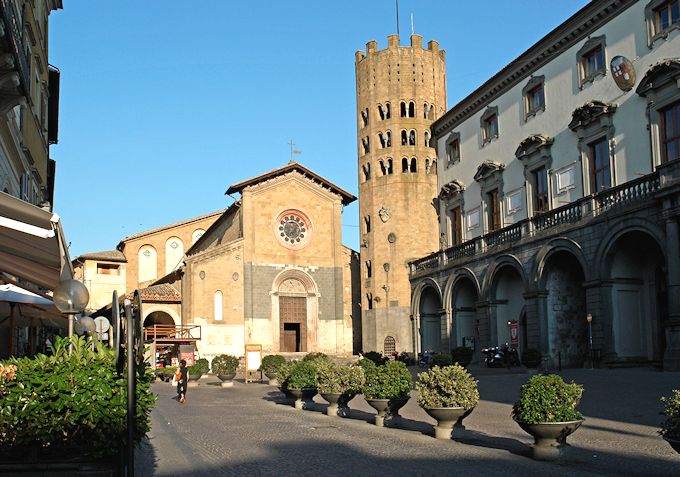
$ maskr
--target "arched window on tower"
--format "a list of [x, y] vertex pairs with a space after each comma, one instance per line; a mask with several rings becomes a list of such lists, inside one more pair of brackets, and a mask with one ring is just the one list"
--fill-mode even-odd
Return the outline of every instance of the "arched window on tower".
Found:
[[428, 119], [429, 109], [430, 111], [430, 106], [428, 103], [424, 103], [423, 110], [424, 113], [423, 116], [424, 119]]
[[429, 173], [432, 174], [437, 174], [437, 164], [436, 159], [431, 160], [430, 169]]
[[378, 112], [381, 120], [382, 120], [386, 119], [384, 106], [380, 104], [378, 106]]
[[405, 102], [403, 101], [401, 102], [400, 103], [400, 114], [402, 118], [408, 117], [407, 114], [407, 106]]
[[362, 138], [362, 142], [364, 153], [365, 154], [369, 153], [370, 151], [370, 138], [368, 137], [364, 138]]
[[403, 146], [408, 144], [408, 134], [406, 130], [402, 130], [401, 133], [401, 145]]
[[409, 170], [409, 162], [408, 158], [404, 157], [403, 159], [402, 157], [402, 173], [407, 173]]
[[387, 174], [393, 174], [393, 162], [392, 158], [388, 158], [387, 161]]
[[364, 215], [364, 233], [370, 233], [371, 231], [371, 217], [370, 215], [366, 215], [365, 217]]
[[415, 118], [415, 104], [412, 100], [409, 104], [408, 109], [408, 117], [413, 118]]
[[416, 173], [417, 171], [417, 161], [415, 157], [414, 156], [411, 160], [410, 165], [410, 172], [412, 173]]
[[385, 356], [389, 356], [396, 351], [396, 342], [395, 338], [391, 336], [388, 336], [384, 338], [383, 353]]
[[390, 119], [391, 117], [390, 103], [386, 103], [385, 108], [385, 119]]
[[372, 276], [372, 262], [369, 260], [365, 262], [366, 278], [371, 278]]
[[424, 146], [426, 147], [430, 147], [430, 135], [428, 131], [425, 131], [424, 136]]
[[435, 111], [435, 107], [432, 105], [431, 105], [428, 112], [427, 116], [427, 120], [428, 119], [433, 121], [434, 119]]
[[409, 145], [414, 146], [416, 145], [416, 134], [415, 130], [411, 130], [409, 134]]
[[387, 174], [387, 171], [385, 162], [381, 159], [380, 161], [379, 159], [380, 170], [381, 168], [381, 173], [383, 176]]
[[386, 134], [386, 147], [388, 147], [388, 148], [392, 146], [391, 137], [391, 131], [387, 131]]
[[372, 293], [367, 293], [366, 296], [366, 301], [367, 309], [369, 310], [373, 309], [373, 298]]
[[362, 165], [363, 176], [364, 182], [370, 179], [370, 163], [369, 163]]
[[361, 114], [363, 127], [365, 127], [368, 125], [369, 121], [369, 111], [370, 110], [366, 109], [362, 111], [361, 110]]

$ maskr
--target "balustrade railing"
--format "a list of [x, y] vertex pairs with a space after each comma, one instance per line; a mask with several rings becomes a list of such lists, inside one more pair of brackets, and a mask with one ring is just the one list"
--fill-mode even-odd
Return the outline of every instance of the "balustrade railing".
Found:
[[439, 261], [438, 254], [435, 253], [422, 258], [412, 262], [412, 267], [414, 272], [419, 272], [430, 269], [436, 269], [439, 265]]
[[445, 250], [445, 255], [447, 260], [455, 260], [459, 258], [465, 257], [469, 257], [474, 255], [476, 250], [476, 240], [473, 239], [453, 246]]
[[638, 201], [650, 195], [659, 189], [659, 179], [658, 174], [654, 173], [639, 178], [601, 192], [595, 195], [599, 209], [608, 210], [614, 207], [619, 206]]
[[582, 219], [582, 212], [581, 201], [577, 201], [555, 209], [546, 212], [536, 216], [531, 219], [534, 225], [536, 231], [547, 229], [561, 224], [577, 222]]
[[486, 240], [487, 247], [491, 247], [519, 240], [522, 236], [522, 228], [523, 224], [520, 222], [489, 233], [484, 236]]

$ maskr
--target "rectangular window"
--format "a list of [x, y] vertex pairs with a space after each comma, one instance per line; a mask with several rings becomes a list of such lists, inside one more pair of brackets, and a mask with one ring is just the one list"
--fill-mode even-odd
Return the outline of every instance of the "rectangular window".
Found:
[[604, 54], [602, 46], [598, 46], [589, 51], [582, 56], [582, 68], [584, 79], [590, 79], [594, 77], [598, 74], [604, 72], [605, 68], [604, 63]]
[[462, 243], [462, 218], [461, 211], [460, 207], [456, 207], [449, 210], [450, 229], [450, 233], [452, 245], [456, 245]]
[[547, 171], [545, 167], [540, 167], [532, 172], [533, 202], [534, 213], [546, 212], [549, 208], [548, 201], [548, 184]]
[[664, 163], [680, 158], [680, 101], [660, 111], [661, 123], [661, 162]]
[[670, 0], [672, 1], [665, 2], [654, 11], [655, 22], [655, 30], [657, 34], [660, 33], [674, 25], [680, 24], [680, 2], [677, 0]]
[[543, 84], [540, 84], [527, 92], [526, 99], [526, 115], [528, 116], [535, 115], [539, 111], [545, 110], [545, 106], [544, 91]]
[[495, 113], [485, 119], [483, 125], [483, 138], [485, 143], [490, 141], [494, 138], [498, 137], [498, 117]]
[[119, 265], [107, 264], [102, 264], [98, 263], [97, 266], [97, 274], [100, 275], [119, 275]]
[[460, 142], [457, 138], [450, 141], [447, 145], [447, 160], [448, 165], [454, 164], [460, 160]]
[[487, 194], [488, 219], [489, 227], [489, 231], [493, 231], [497, 230], [501, 228], [501, 214], [499, 198], [499, 193], [498, 189], [494, 189]]
[[597, 193], [602, 191], [611, 187], [611, 174], [608, 147], [608, 142], [606, 138], [601, 139], [589, 144], [590, 159], [591, 193]]

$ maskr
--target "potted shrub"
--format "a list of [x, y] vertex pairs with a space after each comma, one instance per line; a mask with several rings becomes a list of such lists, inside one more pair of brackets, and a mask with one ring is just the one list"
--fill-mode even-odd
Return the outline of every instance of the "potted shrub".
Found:
[[667, 418], [662, 425], [660, 432], [661, 436], [670, 444], [675, 451], [680, 453], [680, 390], [676, 389], [670, 397], [662, 397], [661, 400], [665, 405], [664, 411], [663, 413]]
[[523, 350], [521, 357], [522, 361], [522, 364], [528, 368], [532, 368], [533, 369], [538, 367], [541, 362], [542, 358], [541, 352], [538, 349], [528, 348]]
[[454, 363], [458, 363], [460, 365], [464, 367], [468, 365], [471, 361], [473, 356], [473, 352], [472, 348], [467, 347], [463, 346], [464, 347], [458, 347], [454, 348], [451, 352], [452, 359]]
[[193, 366], [188, 366], [187, 369], [189, 381], [196, 381], [202, 377], [206, 373], [207, 373], [210, 368], [209, 363], [207, 359], [202, 358], [198, 360]]
[[520, 426], [524, 430], [534, 437], [533, 457], [538, 460], [554, 460], [559, 458], [567, 437], [579, 428], [583, 421], [583, 417], [576, 408], [582, 396], [583, 386], [575, 383], [566, 384], [559, 375], [542, 375], [538, 374], [531, 377], [520, 389], [520, 398], [514, 405], [512, 413], [514, 419]]
[[270, 385], [274, 386], [278, 386], [279, 382], [277, 379], [278, 368], [286, 361], [284, 357], [280, 355], [266, 355], [262, 360], [262, 365], [261, 367], [264, 373], [268, 378]]
[[307, 354], [302, 358], [302, 361], [311, 362], [319, 360], [324, 361], [330, 361], [330, 357], [324, 353], [320, 352], [311, 352]]
[[307, 361], [297, 361], [292, 364], [288, 377], [285, 382], [287, 390], [296, 398], [295, 405], [295, 409], [304, 409], [309, 407], [311, 399], [317, 394], [317, 379], [315, 366], [311, 363]]
[[234, 386], [232, 381], [235, 376], [239, 363], [239, 359], [233, 355], [223, 354], [215, 357], [212, 361], [212, 371], [222, 382], [222, 387]]
[[348, 403], [359, 393], [364, 383], [364, 373], [363, 368], [356, 366], [344, 366], [328, 362], [326, 363], [319, 363], [316, 368], [318, 388], [322, 398], [330, 403], [325, 413], [330, 416], [348, 415], [349, 411]]
[[163, 368], [162, 369], [162, 377], [163, 381], [167, 382], [171, 382], [173, 377], [175, 374], [177, 370], [177, 368], [173, 366], [168, 366]]
[[374, 351], [370, 351], [364, 354], [363, 355], [363, 359], [359, 361], [363, 361], [364, 359], [372, 361], [373, 363], [377, 365], [381, 365], [385, 364], [386, 360], [385, 359], [382, 355], [381, 353]]
[[418, 403], [428, 414], [439, 423], [434, 428], [436, 439], [451, 439], [454, 426], [462, 428], [462, 420], [470, 414], [479, 401], [479, 394], [476, 381], [459, 363], [441, 368], [437, 366], [432, 367], [429, 371], [419, 373], [416, 388], [419, 392]]
[[412, 387], [412, 376], [403, 362], [392, 361], [380, 366], [368, 366], [364, 368], [365, 380], [362, 390], [366, 400], [378, 413], [375, 419], [375, 424], [380, 427], [384, 426], [385, 418], [389, 417], [396, 420], [399, 416], [397, 411], [404, 406], [410, 397], [409, 393]]

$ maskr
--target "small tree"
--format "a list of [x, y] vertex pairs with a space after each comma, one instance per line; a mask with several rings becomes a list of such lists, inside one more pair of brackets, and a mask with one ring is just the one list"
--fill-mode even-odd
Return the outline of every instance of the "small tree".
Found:
[[528, 424], [534, 424], [552, 422], [568, 422], [582, 419], [582, 415], [575, 409], [580, 401], [584, 386], [572, 382], [567, 385], [559, 375], [534, 375], [520, 389], [520, 398], [514, 405], [512, 413], [513, 417], [516, 421]]
[[285, 357], [278, 355], [266, 355], [262, 360], [262, 369], [266, 375], [272, 377], [278, 374], [278, 369], [282, 364], [286, 362]]
[[402, 362], [394, 361], [381, 366], [365, 369], [366, 375], [366, 380], [362, 389], [363, 393], [367, 399], [396, 399], [408, 397], [409, 393], [412, 388], [412, 377], [408, 369]]
[[213, 374], [218, 375], [229, 375], [235, 373], [239, 364], [239, 360], [236, 356], [225, 354], [214, 357], [211, 364]]

